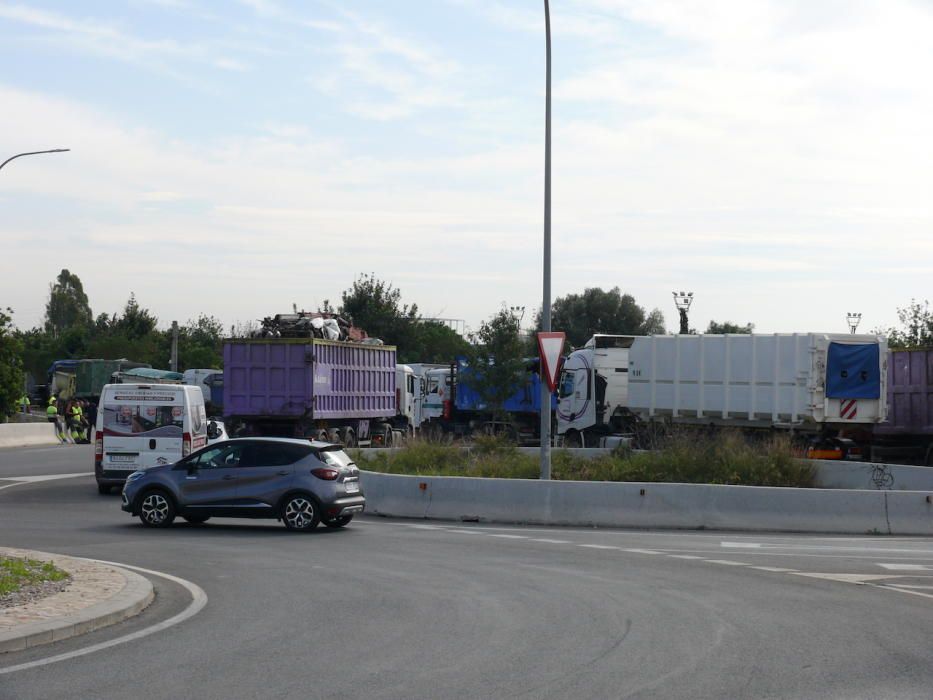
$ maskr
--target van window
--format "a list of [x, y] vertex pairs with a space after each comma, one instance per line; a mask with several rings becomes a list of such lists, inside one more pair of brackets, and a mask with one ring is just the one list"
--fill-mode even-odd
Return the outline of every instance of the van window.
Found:
[[185, 407], [179, 404], [171, 405], [162, 405], [147, 403], [126, 403], [118, 401], [105, 403], [103, 407], [103, 426], [105, 434], [131, 436], [162, 437], [182, 437], [183, 431]]

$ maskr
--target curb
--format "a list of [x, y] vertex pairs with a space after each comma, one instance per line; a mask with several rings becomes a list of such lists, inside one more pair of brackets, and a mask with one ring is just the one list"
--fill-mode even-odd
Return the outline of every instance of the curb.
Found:
[[[35, 551], [0, 548], [0, 553], [51, 562], [72, 574], [74, 581], [80, 580], [80, 570], [92, 563], [101, 571], [106, 571], [115, 577], [122, 577], [124, 584], [118, 592], [104, 599], [72, 612], [33, 622], [15, 625], [10, 629], [0, 630], [0, 654], [22, 650], [88, 633], [125, 620], [142, 612], [154, 600], [154, 592], [151, 582], [143, 576], [117, 566], [98, 564], [94, 561]], [[55, 597], [67, 593], [68, 589], [63, 592], [40, 600], [46, 603], [52, 602]], [[4, 611], [0, 610], [0, 620]]]

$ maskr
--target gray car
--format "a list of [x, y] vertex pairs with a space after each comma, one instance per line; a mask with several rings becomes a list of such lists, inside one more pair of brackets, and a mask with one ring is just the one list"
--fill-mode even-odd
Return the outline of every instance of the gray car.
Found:
[[211, 445], [171, 465], [158, 466], [129, 474], [124, 487], [122, 510], [137, 516], [146, 527], [169, 527], [177, 515], [192, 523], [203, 523], [211, 517], [274, 518], [282, 521], [291, 530], [309, 531], [322, 522], [329, 527], [343, 527], [364, 510], [365, 500], [360, 485], [359, 470], [340, 445], [304, 440], [277, 438], [242, 438]]

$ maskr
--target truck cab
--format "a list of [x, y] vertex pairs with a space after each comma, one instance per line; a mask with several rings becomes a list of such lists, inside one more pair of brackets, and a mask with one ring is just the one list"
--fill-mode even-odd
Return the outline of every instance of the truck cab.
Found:
[[628, 389], [629, 351], [637, 336], [610, 335], [596, 334], [582, 348], [571, 353], [564, 363], [558, 385], [557, 432], [567, 447], [609, 446], [606, 440], [607, 436], [625, 432], [628, 417]]

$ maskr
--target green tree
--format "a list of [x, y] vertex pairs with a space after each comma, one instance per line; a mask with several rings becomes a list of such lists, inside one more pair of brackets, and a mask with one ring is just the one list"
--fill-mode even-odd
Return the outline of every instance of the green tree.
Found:
[[[222, 368], [222, 351], [223, 329], [222, 323], [216, 317], [200, 314], [197, 320], [189, 320], [187, 324], [179, 329], [179, 342], [178, 353], [179, 371], [197, 368]], [[166, 331], [169, 350], [171, 346], [171, 330]]]
[[417, 305], [401, 304], [401, 292], [390, 283], [377, 279], [374, 274], [359, 276], [350, 288], [342, 293], [342, 301], [339, 313], [359, 327], [365, 330], [370, 336], [380, 338], [387, 343], [395, 345], [404, 340], [411, 327], [418, 319]]
[[91, 326], [93, 318], [86, 294], [81, 281], [77, 275], [70, 273], [68, 269], [63, 269], [58, 276], [55, 283], [50, 285], [50, 294], [46, 306], [45, 329], [55, 338], [67, 330], [74, 327], [87, 327]]
[[896, 309], [901, 326], [897, 328], [890, 328], [886, 331], [876, 329], [876, 333], [887, 335], [889, 347], [893, 349], [913, 349], [933, 346], [933, 314], [929, 307], [929, 303], [926, 299], [922, 303], [912, 298], [908, 306]]
[[12, 324], [12, 309], [7, 308], [5, 312], [0, 309], [0, 422], [4, 422], [8, 416], [16, 411], [17, 403], [24, 391], [24, 375], [22, 367], [22, 359], [23, 349], [21, 340], [14, 331]]
[[754, 324], [751, 323], [741, 326], [730, 321], [718, 322], [711, 320], [706, 331], [707, 334], [752, 334], [754, 331]]
[[468, 355], [471, 372], [464, 374], [464, 381], [479, 394], [482, 400], [499, 419], [504, 416], [504, 403], [516, 391], [517, 382], [522, 381], [527, 373], [524, 354], [525, 346], [521, 337], [519, 319], [505, 307], [492, 317], [489, 321], [483, 322], [476, 336], [476, 344]]
[[412, 337], [399, 345], [398, 351], [399, 363], [425, 362], [430, 363], [448, 363], [461, 356], [467, 356], [470, 350], [470, 344], [455, 331], [442, 323], [434, 321], [421, 321], [411, 327]]
[[[630, 294], [622, 294], [617, 286], [608, 291], [598, 288], [586, 288], [582, 294], [570, 294], [556, 299], [552, 306], [552, 329], [566, 332], [568, 344], [575, 347], [581, 346], [596, 333], [608, 334], [635, 335], [664, 334], [665, 330], [663, 313], [656, 308], [648, 314]], [[537, 316], [537, 329], [541, 330], [541, 312]]]

